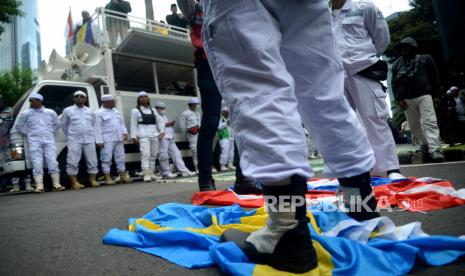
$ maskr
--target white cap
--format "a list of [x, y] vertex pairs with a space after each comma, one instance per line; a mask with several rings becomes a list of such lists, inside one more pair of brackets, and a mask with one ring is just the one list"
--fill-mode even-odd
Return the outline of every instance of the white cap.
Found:
[[140, 91], [138, 94], [138, 97], [147, 96], [149, 95], [144, 91]]
[[42, 103], [43, 99], [43, 96], [41, 94], [35, 93], [31, 93], [29, 97], [29, 99], [36, 99], [41, 101]]
[[103, 95], [101, 96], [101, 100], [102, 102], [106, 101], [109, 101], [114, 100], [114, 96], [113, 95], [105, 94], [107, 95]]
[[459, 90], [459, 88], [455, 86], [452, 86], [449, 90], [449, 91], [458, 90]]
[[155, 107], [162, 108], [166, 108], [166, 106], [164, 102], [156, 102], [155, 105]]
[[223, 106], [221, 110], [222, 111], [228, 111], [229, 113], [229, 110], [227, 106]]
[[191, 104], [200, 104], [200, 102], [199, 98], [195, 97], [192, 97], [190, 98], [188, 103]]
[[85, 97], [88, 96], [82, 91], [79, 90], [75, 92], [74, 95], [74, 96], [81, 95]]

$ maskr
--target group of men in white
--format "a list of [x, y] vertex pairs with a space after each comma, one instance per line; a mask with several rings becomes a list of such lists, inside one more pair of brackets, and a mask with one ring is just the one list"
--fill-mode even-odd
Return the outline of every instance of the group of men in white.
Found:
[[[76, 91], [73, 98], [74, 105], [67, 107], [59, 118], [53, 110], [45, 108], [43, 96], [37, 93], [32, 93], [29, 97], [30, 108], [19, 116], [16, 129], [27, 137], [30, 157], [32, 164], [34, 181], [36, 185], [35, 192], [40, 193], [44, 191], [43, 170], [43, 164], [45, 159], [55, 192], [65, 190], [60, 181], [59, 167], [56, 158], [56, 147], [54, 135], [61, 127], [67, 139], [67, 159], [66, 170], [71, 182], [71, 189], [81, 189], [85, 186], [78, 182], [77, 176], [82, 153], [84, 153], [90, 185], [95, 188], [100, 185], [97, 181], [98, 166], [97, 153], [97, 147], [100, 151], [101, 168], [105, 179], [106, 186], [115, 184], [110, 175], [112, 160], [114, 159], [121, 182], [126, 183], [133, 182], [126, 170], [125, 159], [124, 141], [131, 139], [134, 144], [139, 145], [143, 181], [148, 182], [161, 179], [155, 173], [156, 158], [160, 165], [160, 173], [162, 178], [174, 178], [178, 176], [170, 170], [170, 156], [175, 167], [182, 176], [192, 176], [196, 173], [189, 170], [184, 163], [180, 150], [176, 146], [173, 126], [176, 122], [167, 118], [165, 114], [166, 106], [164, 102], [158, 102], [152, 107], [147, 93], [143, 91], [138, 93], [136, 108], [131, 110], [130, 131], [129, 133], [121, 115], [115, 107], [115, 98], [111, 95], [102, 95], [101, 100], [102, 104], [101, 108], [94, 112], [86, 106], [87, 96], [84, 91]], [[196, 109], [200, 102], [198, 98], [190, 98], [188, 104], [189, 108], [180, 115], [180, 128], [187, 138], [195, 167], [197, 164], [197, 138], [200, 125], [200, 114]], [[230, 129], [227, 109], [224, 109], [219, 128], [223, 135], [220, 139], [222, 151], [222, 168], [226, 169], [228, 165], [232, 166], [233, 150], [233, 143]]]

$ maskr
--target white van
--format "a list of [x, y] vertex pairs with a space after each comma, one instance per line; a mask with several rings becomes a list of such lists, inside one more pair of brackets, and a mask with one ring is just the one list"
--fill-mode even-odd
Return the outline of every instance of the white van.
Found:
[[[93, 46], [84, 42], [78, 43], [66, 59], [53, 52], [48, 64], [44, 64], [41, 70], [42, 79], [19, 99], [9, 116], [1, 125], [0, 142], [0, 177], [17, 175], [24, 176], [26, 171], [32, 169], [27, 150], [28, 146], [25, 138], [15, 130], [15, 125], [17, 116], [29, 108], [28, 97], [31, 92], [43, 95], [45, 107], [52, 109], [60, 116], [65, 107], [73, 105], [73, 93], [78, 90], [86, 91], [88, 98], [88, 106], [94, 111], [100, 107], [101, 94], [113, 94], [117, 100], [116, 107], [123, 115], [128, 131], [130, 126], [130, 110], [136, 106], [137, 93], [142, 90], [148, 92], [152, 105], [157, 101], [164, 101], [167, 106], [167, 117], [178, 121], [179, 115], [188, 107], [187, 103], [190, 97], [199, 95], [196, 83], [196, 74], [193, 63], [193, 51], [187, 30], [148, 20], [129, 16], [125, 18], [107, 14], [104, 8], [98, 8], [93, 16], [94, 24], [100, 28], [98, 44]], [[118, 39], [118, 45], [110, 45], [107, 29], [109, 18], [112, 23], [119, 20], [129, 26], [127, 36]], [[64, 177], [66, 161], [66, 139], [60, 130], [55, 137], [57, 145], [57, 156], [62, 174]], [[140, 159], [138, 147], [129, 141], [125, 145], [127, 163], [129, 167], [139, 166]], [[175, 124], [176, 142], [189, 166], [190, 151], [185, 137], [180, 131], [179, 126]]]

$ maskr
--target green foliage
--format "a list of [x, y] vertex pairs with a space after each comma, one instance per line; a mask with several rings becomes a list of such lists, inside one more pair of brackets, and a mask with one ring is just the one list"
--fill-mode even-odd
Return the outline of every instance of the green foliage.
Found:
[[22, 16], [25, 14], [18, 8], [20, 7], [22, 3], [21, 1], [13, 0], [1, 0], [0, 5], [0, 36], [3, 32], [5, 28], [1, 25], [4, 23], [9, 23], [13, 22], [14, 17], [17, 16]]
[[13, 106], [15, 102], [19, 99], [24, 92], [25, 92], [36, 82], [37, 78], [34, 74], [30, 69], [24, 69], [14, 68], [13, 70], [0, 74], [0, 93], [2, 94], [6, 106]]
[[435, 23], [436, 18], [435, 17], [432, 4], [432, 0], [411, 0], [410, 5], [412, 9], [403, 13], [398, 17], [389, 21], [388, 23], [390, 31], [391, 43], [384, 54], [392, 59], [397, 57], [396, 45], [400, 42], [400, 40], [408, 36], [413, 37], [420, 45], [420, 51], [423, 47], [423, 52], [427, 52], [437, 57], [442, 55], [441, 53], [441, 49], [437, 47], [440, 43], [439, 33]]

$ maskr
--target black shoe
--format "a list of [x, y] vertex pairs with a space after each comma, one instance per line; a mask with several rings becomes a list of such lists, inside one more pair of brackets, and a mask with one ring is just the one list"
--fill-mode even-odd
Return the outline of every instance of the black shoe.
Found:
[[236, 177], [236, 180], [234, 186], [234, 192], [237, 194], [244, 194], [242, 195], [249, 194], [263, 194], [263, 190], [259, 187], [257, 186], [255, 182], [248, 178], [244, 176], [239, 176], [241, 177]]
[[[358, 221], [362, 221], [380, 217], [380, 214], [376, 211], [377, 203], [373, 190], [371, 186], [371, 181], [370, 174], [371, 173], [367, 172], [353, 177], [343, 178], [339, 178], [340, 188], [343, 193], [343, 204], [346, 210], [348, 210], [347, 214], [354, 219]], [[367, 203], [364, 205], [360, 203]]]
[[211, 191], [215, 191], [216, 189], [215, 182], [213, 178], [212, 178], [206, 182], [199, 182], [199, 190], [200, 192]]
[[[315, 268], [318, 264], [317, 255], [312, 243], [310, 232], [308, 228], [308, 222], [306, 204], [295, 206], [295, 212], [287, 211], [293, 213], [297, 222], [296, 227], [285, 232], [279, 239], [274, 248], [272, 253], [264, 253], [258, 252], [255, 246], [246, 240], [251, 234], [234, 229], [230, 229], [224, 232], [220, 239], [221, 242], [235, 242], [249, 259], [253, 263], [269, 265], [278, 270], [295, 273], [302, 273], [307, 272]], [[279, 217], [276, 210], [279, 210], [279, 203], [278, 196], [286, 196], [287, 206], [289, 206], [292, 201], [289, 196], [297, 196], [303, 198], [303, 202], [305, 202], [304, 198], [307, 191], [306, 179], [299, 176], [292, 176], [290, 185], [271, 187], [264, 186], [263, 189], [266, 199], [271, 199], [267, 205], [270, 217], [267, 226], [267, 230], [271, 232], [279, 226]], [[268, 224], [273, 224], [274, 226], [270, 228]]]

